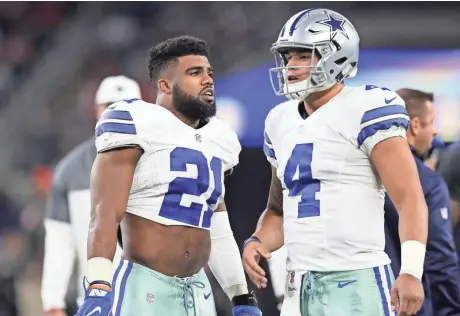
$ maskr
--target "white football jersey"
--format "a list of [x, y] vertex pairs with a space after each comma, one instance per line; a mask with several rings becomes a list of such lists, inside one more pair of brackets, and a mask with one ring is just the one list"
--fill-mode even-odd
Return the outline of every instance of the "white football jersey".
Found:
[[371, 163], [370, 157], [373, 147], [380, 141], [396, 136], [405, 138], [409, 121], [404, 102], [397, 94], [387, 89], [373, 86], [354, 87], [346, 87], [335, 97], [304, 120], [299, 113], [299, 101], [288, 101], [277, 106], [268, 114], [265, 124], [265, 134], [264, 151], [271, 164], [277, 168], [277, 175], [283, 187], [284, 233], [287, 250], [287, 270], [292, 271], [336, 271], [362, 269], [388, 264], [390, 260], [384, 251], [385, 240], [384, 231], [384, 189], [378, 176]]
[[119, 147], [138, 146], [145, 150], [136, 167], [126, 212], [166, 225], [181, 225], [209, 229], [213, 211], [224, 198], [224, 174], [237, 164], [241, 147], [236, 134], [227, 124], [217, 118], [213, 118], [203, 127], [195, 129], [182, 122], [170, 111], [158, 105], [145, 102], [136, 98], [118, 102], [108, 107], [99, 120], [96, 126], [96, 145], [98, 153]]

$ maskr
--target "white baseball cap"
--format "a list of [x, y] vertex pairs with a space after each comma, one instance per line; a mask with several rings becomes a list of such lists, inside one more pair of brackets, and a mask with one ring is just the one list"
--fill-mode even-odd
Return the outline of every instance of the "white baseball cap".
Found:
[[96, 104], [103, 104], [116, 102], [124, 99], [135, 98], [141, 98], [141, 91], [139, 86], [137, 82], [125, 76], [119, 75], [121, 76], [115, 76], [107, 77], [103, 79], [96, 93], [95, 100]]

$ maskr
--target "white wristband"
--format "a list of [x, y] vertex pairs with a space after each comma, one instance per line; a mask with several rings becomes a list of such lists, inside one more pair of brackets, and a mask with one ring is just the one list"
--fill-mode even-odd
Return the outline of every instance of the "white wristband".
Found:
[[100, 257], [95, 257], [88, 260], [87, 265], [87, 278], [89, 283], [96, 281], [104, 281], [110, 283], [112, 282], [112, 261], [106, 258]]
[[425, 259], [426, 245], [418, 241], [412, 240], [408, 240], [401, 244], [401, 267], [400, 274], [409, 274], [421, 280], [423, 273], [424, 261]]

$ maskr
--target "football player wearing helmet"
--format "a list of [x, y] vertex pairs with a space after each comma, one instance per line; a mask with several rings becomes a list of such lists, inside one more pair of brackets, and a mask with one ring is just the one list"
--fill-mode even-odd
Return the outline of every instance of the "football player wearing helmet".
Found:
[[[252, 281], [259, 287], [265, 287], [267, 283], [265, 273], [258, 264], [260, 256], [269, 257], [271, 252], [285, 245], [287, 250], [287, 276], [282, 315], [314, 315], [385, 316], [397, 313], [414, 314], [420, 309], [424, 296], [420, 280], [422, 276], [427, 236], [427, 209], [415, 163], [406, 139], [406, 131], [409, 121], [404, 102], [395, 92], [372, 85], [353, 87], [345, 86], [343, 81], [354, 76], [358, 68], [360, 39], [354, 26], [342, 15], [329, 9], [308, 9], [293, 15], [283, 27], [271, 50], [278, 64], [270, 72], [275, 93], [286, 96], [289, 100], [274, 107], [266, 117], [264, 151], [272, 167], [272, 180], [267, 207], [260, 222], [260, 227], [245, 243], [243, 263]], [[385, 188], [397, 208], [400, 220], [399, 232], [402, 252], [402, 264], [399, 276], [395, 282], [388, 257], [384, 250], [384, 204]]]

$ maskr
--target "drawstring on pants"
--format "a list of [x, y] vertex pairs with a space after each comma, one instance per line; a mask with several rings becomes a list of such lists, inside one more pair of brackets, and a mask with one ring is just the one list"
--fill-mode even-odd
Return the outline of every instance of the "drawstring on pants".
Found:
[[194, 280], [193, 276], [185, 279], [176, 277], [179, 281], [181, 283], [185, 286], [184, 293], [184, 303], [187, 313], [188, 316], [189, 314], [189, 309], [193, 309], [194, 313], [194, 316], [197, 316], [195, 306], [195, 300], [192, 286], [203, 289], [205, 288], [205, 284], [203, 282]]

